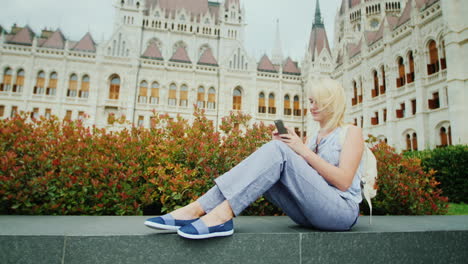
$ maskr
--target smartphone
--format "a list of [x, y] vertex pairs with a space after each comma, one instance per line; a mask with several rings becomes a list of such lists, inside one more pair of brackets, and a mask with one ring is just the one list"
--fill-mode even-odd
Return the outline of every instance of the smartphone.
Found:
[[288, 132], [284, 125], [283, 121], [281, 120], [275, 120], [274, 122], [279, 134], [288, 134]]

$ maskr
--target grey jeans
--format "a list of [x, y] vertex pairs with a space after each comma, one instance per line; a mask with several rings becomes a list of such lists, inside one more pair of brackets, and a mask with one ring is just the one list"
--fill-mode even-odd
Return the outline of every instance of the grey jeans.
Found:
[[295, 222], [300, 225], [325, 230], [341, 231], [348, 230], [356, 223], [359, 213], [359, 206], [354, 201], [341, 197], [335, 188], [329, 185], [322, 176], [305, 161], [302, 157], [297, 154], [286, 144], [278, 140], [273, 140], [260, 148], [236, 166], [215, 180], [216, 185], [198, 200], [205, 212], [209, 212], [225, 200], [229, 202], [234, 214], [238, 215], [250, 204], [263, 194], [266, 198], [279, 207]]

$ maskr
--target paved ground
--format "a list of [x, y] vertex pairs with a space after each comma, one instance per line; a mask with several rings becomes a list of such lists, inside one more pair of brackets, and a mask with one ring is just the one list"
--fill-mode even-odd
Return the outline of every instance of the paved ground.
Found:
[[[160, 231], [148, 228], [142, 224], [149, 216], [0, 216], [0, 235], [44, 235], [91, 236], [122, 235], [148, 235], [160, 232], [164, 233], [167, 231]], [[368, 216], [361, 216], [351, 232], [355, 233], [378, 232], [410, 232], [433, 231], [452, 231], [463, 230], [468, 231], [468, 215], [464, 216], [373, 216], [371, 226], [369, 223]], [[272, 216], [254, 217], [256, 216], [242, 216], [235, 219], [235, 233], [293, 233], [291, 234], [317, 232], [319, 231], [300, 227], [287, 217], [283, 216], [276, 217]]]
[[16, 263], [78, 264], [93, 263], [130, 263], [134, 264], [145, 263], [240, 263], [244, 264], [279, 263], [386, 263], [467, 263], [468, 255], [468, 216], [373, 216], [373, 224], [369, 226], [368, 217], [361, 217], [356, 226], [349, 232], [325, 232], [299, 227], [287, 217], [239, 217], [235, 219], [235, 234], [230, 237], [197, 241], [184, 239], [170, 231], [160, 231], [148, 228], [142, 224], [148, 216], [0, 216], [0, 264]]

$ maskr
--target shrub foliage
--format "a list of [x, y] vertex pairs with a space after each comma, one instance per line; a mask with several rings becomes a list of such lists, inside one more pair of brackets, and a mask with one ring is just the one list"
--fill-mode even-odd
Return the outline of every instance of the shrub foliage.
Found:
[[445, 214], [448, 208], [448, 201], [447, 197], [442, 196], [442, 190], [437, 187], [440, 183], [434, 178], [434, 169], [426, 172], [422, 168], [420, 159], [410, 157], [406, 157], [401, 154], [396, 153], [394, 149], [384, 143], [378, 143], [372, 149], [377, 158], [378, 178], [376, 183], [378, 186], [378, 192], [376, 197], [373, 201], [374, 210], [379, 214], [406, 215]]
[[454, 203], [462, 203], [460, 202], [468, 203], [468, 145], [456, 145], [429, 150], [409, 152], [405, 153], [406, 156], [419, 158], [422, 162], [421, 163], [425, 170], [426, 171], [435, 170], [435, 179], [440, 182], [440, 187], [444, 192], [445, 195], [449, 197], [450, 201]]
[[[117, 215], [137, 215], [145, 212], [156, 214], [167, 212], [196, 199], [214, 185], [213, 179], [230, 169], [260, 146], [270, 140], [272, 128], [261, 123], [249, 126], [250, 116], [239, 113], [233, 113], [222, 120], [221, 132], [216, 131], [212, 122], [207, 119], [203, 111], [197, 109], [194, 113], [196, 119], [190, 124], [180, 117], [173, 119], [166, 115], [154, 115], [151, 129], [136, 127], [113, 132], [93, 127], [84, 127], [80, 121], [72, 122], [61, 121], [56, 118], [31, 120], [25, 112], [10, 119], [0, 120], [0, 213], [4, 214]], [[281, 211], [261, 198], [246, 210], [246, 214], [277, 214]]]
[[[0, 214], [103, 215], [127, 215], [158, 214], [168, 212], [195, 200], [212, 187], [215, 178], [232, 168], [262, 145], [270, 140], [273, 127], [258, 123], [250, 124], [251, 117], [241, 113], [233, 113], [221, 120], [220, 131], [216, 131], [214, 124], [206, 118], [203, 110], [195, 109], [193, 122], [188, 122], [181, 117], [171, 118], [167, 115], [154, 114], [151, 129], [136, 127], [114, 131], [85, 126], [79, 121], [73, 122], [61, 121], [56, 118], [30, 120], [26, 112], [9, 119], [0, 120]], [[379, 178], [377, 182], [379, 190], [377, 198], [373, 202], [376, 210], [385, 214], [424, 214], [445, 213], [446, 201], [433, 178], [434, 171], [426, 172], [422, 170], [418, 159], [404, 158], [386, 145], [380, 144], [373, 148], [378, 160]], [[280, 210], [261, 197], [243, 212], [247, 215], [274, 215], [283, 214]]]

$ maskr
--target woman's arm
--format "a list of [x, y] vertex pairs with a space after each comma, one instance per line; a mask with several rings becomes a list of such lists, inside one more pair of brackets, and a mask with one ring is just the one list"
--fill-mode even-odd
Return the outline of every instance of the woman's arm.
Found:
[[361, 129], [355, 126], [350, 126], [345, 139], [340, 156], [339, 166], [337, 167], [324, 160], [307, 147], [295, 133], [294, 131], [288, 128], [290, 133], [287, 135], [282, 135], [281, 140], [287, 144], [297, 153], [301, 156], [323, 177], [331, 184], [342, 191], [346, 191], [351, 185], [355, 174], [359, 166], [364, 148], [364, 142]]

